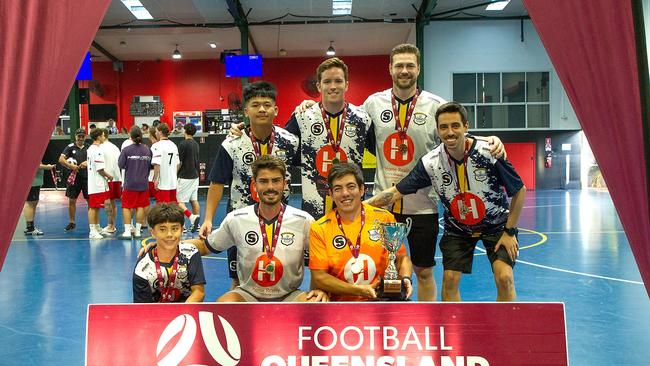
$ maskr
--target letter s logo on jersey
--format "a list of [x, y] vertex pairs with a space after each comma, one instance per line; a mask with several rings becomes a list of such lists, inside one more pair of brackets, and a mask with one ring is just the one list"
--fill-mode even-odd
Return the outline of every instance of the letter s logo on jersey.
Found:
[[[181, 314], [169, 323], [162, 333], [157, 344], [156, 355], [159, 360], [157, 366], [166, 366], [179, 365], [182, 360], [186, 357], [194, 343], [197, 332], [197, 326], [194, 317], [188, 314]], [[225, 366], [236, 366], [239, 362], [241, 358], [241, 349], [239, 340], [235, 331], [229, 322], [219, 315], [218, 317], [226, 339], [226, 350], [222, 345], [217, 336], [212, 312], [199, 311], [199, 325], [204, 344], [212, 358], [220, 365]], [[181, 333], [180, 337], [175, 345], [167, 354], [160, 358], [162, 352], [170, 341], [179, 333]]]

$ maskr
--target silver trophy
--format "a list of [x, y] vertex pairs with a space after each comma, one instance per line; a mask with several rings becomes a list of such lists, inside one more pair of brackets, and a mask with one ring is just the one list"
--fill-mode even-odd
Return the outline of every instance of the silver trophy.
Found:
[[411, 218], [407, 218], [405, 223], [399, 223], [395, 222], [383, 223], [375, 221], [374, 226], [379, 233], [381, 242], [383, 246], [389, 253], [388, 266], [383, 277], [380, 279], [380, 283], [378, 291], [379, 298], [383, 300], [398, 301], [406, 299], [406, 287], [403, 280], [399, 278], [396, 263], [396, 253], [401, 247], [411, 228], [412, 222]]

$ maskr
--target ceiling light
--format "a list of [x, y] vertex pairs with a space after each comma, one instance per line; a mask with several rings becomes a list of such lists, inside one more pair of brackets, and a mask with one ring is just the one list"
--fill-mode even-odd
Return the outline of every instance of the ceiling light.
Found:
[[150, 19], [154, 19], [148, 11], [139, 0], [120, 0], [127, 8], [137, 19], [143, 20]]
[[502, 10], [509, 4], [510, 0], [505, 0], [501, 1], [498, 1], [494, 2], [486, 7], [486, 10], [491, 11], [500, 11]]
[[352, 4], [352, 0], [333, 0], [332, 3], [332, 15], [350, 15], [351, 13]]
[[216, 49], [217, 48], [217, 44], [215, 43], [209, 43], [209, 45], [212, 49]]
[[330, 41], [330, 45], [328, 49], [327, 50], [326, 54], [329, 56], [333, 56], [337, 53], [336, 52], [333, 46], [333, 41]]
[[176, 44], [176, 47], [172, 54], [172, 58], [175, 59], [180, 59], [182, 58], [182, 54], [181, 53], [178, 49], [178, 44]]

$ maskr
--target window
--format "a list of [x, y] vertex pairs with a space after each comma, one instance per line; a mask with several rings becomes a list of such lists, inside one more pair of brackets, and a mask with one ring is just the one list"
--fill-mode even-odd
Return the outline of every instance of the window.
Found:
[[504, 73], [463, 73], [453, 74], [453, 99], [463, 104], [467, 109], [470, 128], [479, 129], [505, 129], [550, 128], [549, 76], [549, 72], [506, 72]]

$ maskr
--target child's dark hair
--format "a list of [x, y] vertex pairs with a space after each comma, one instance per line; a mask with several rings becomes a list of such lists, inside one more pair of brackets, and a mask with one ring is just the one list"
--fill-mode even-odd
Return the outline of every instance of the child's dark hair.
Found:
[[253, 98], [258, 97], [266, 97], [276, 101], [276, 97], [277, 93], [274, 85], [268, 82], [264, 81], [258, 81], [247, 85], [243, 88], [243, 92], [244, 106]]
[[185, 217], [182, 209], [175, 203], [161, 203], [157, 204], [151, 208], [147, 216], [147, 221], [151, 228], [155, 228], [156, 225], [163, 223], [178, 223], [183, 226]]

